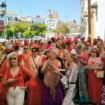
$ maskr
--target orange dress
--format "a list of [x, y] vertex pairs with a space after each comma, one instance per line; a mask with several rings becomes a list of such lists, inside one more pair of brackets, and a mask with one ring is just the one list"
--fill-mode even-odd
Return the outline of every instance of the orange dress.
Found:
[[29, 62], [29, 58], [32, 56], [32, 52], [29, 50], [27, 54], [23, 53], [23, 60], [25, 64], [25, 66], [27, 66]]

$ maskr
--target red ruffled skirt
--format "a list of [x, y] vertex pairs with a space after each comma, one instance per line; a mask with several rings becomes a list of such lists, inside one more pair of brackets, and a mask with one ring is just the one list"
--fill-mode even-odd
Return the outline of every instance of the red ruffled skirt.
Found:
[[29, 89], [28, 94], [28, 105], [41, 105], [41, 99], [43, 87], [43, 83], [39, 81], [35, 82], [36, 81], [30, 81], [28, 84]]

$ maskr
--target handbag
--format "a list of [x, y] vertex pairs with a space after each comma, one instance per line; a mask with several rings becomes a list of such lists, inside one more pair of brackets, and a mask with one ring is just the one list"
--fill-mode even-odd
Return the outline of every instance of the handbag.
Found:
[[105, 71], [97, 71], [96, 73], [96, 77], [99, 78], [104, 78], [105, 72]]

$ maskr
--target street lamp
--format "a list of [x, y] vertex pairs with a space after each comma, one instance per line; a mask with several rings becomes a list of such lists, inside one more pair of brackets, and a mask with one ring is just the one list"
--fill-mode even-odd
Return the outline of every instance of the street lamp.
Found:
[[0, 4], [1, 10], [1, 14], [3, 17], [6, 13], [6, 3], [4, 2], [2, 2], [1, 6]]
[[4, 32], [5, 38], [6, 40], [6, 10], [7, 4], [6, 6], [6, 0], [5, 1], [5, 2], [2, 2], [0, 6], [1, 8], [1, 13], [0, 13], [3, 18], [4, 16], [4, 28], [5, 26]]

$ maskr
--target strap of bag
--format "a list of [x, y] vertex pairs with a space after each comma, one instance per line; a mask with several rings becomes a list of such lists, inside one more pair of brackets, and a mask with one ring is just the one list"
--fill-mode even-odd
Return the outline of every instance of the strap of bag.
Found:
[[34, 57], [33, 59], [33, 55], [32, 57], [33, 61], [35, 66], [38, 71], [39, 71], [39, 69], [35, 62]]

